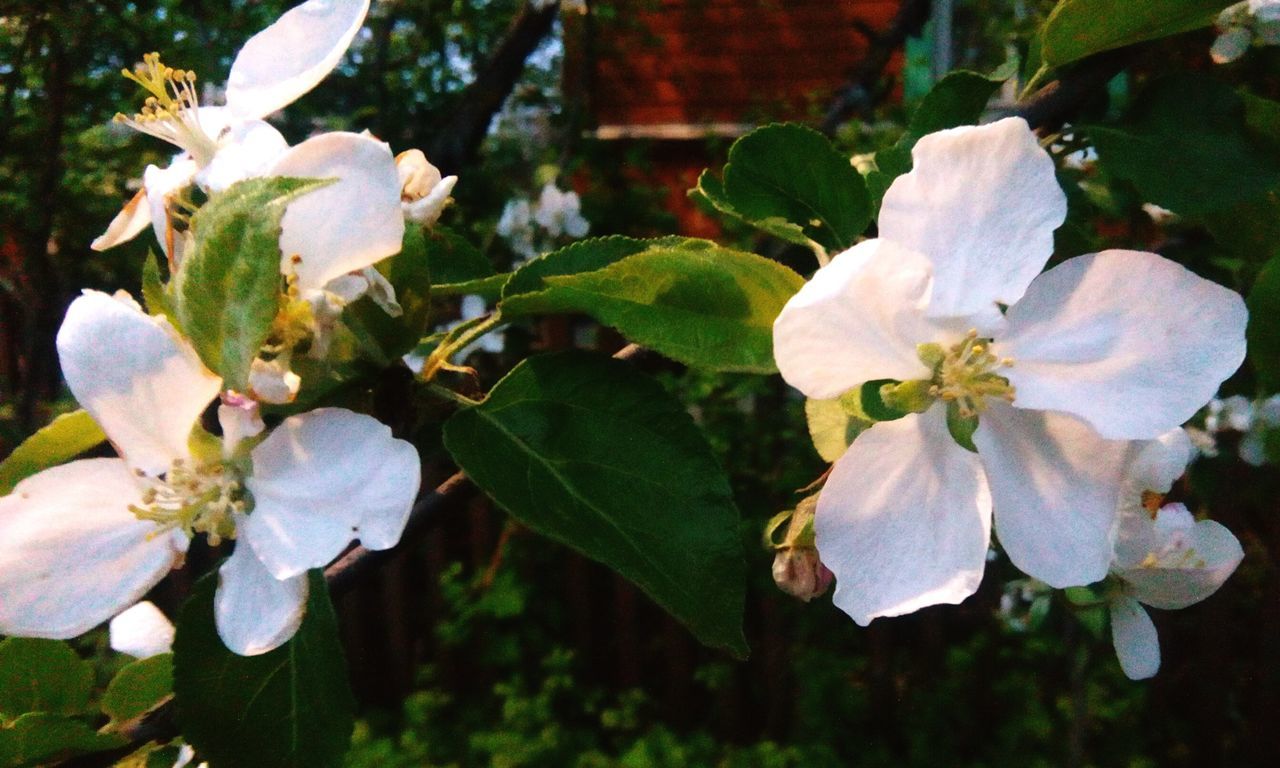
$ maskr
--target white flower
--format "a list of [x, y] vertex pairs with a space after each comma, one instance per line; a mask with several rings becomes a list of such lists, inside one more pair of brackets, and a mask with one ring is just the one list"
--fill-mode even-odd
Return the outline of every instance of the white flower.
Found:
[[109, 626], [109, 645], [115, 651], [139, 658], [145, 658], [170, 652], [174, 636], [174, 626], [164, 614], [150, 601], [142, 601], [111, 619]]
[[[397, 234], [382, 209], [393, 186], [397, 212], [400, 186], [388, 148], [370, 137], [336, 133], [343, 138], [316, 137], [290, 149], [278, 131], [261, 119], [307, 93], [336, 66], [365, 19], [370, 0], [307, 0], [247, 41], [236, 57], [227, 82], [225, 107], [200, 107], [191, 74], [162, 65], [157, 54], [148, 54], [141, 69], [128, 75], [152, 94], [142, 113], [133, 118], [117, 117], [132, 127], [170, 142], [183, 150], [167, 168], [147, 167], [142, 188], [91, 247], [101, 251], [133, 238], [150, 224], [155, 229], [158, 241], [175, 265], [181, 258], [181, 237], [174, 232], [169, 204], [194, 181], [207, 191], [218, 191], [246, 178], [267, 175], [335, 177], [340, 181], [291, 205], [282, 246], [287, 254], [301, 253], [305, 259], [337, 246], [350, 250], [335, 257], [338, 262], [385, 248], [392, 234], [395, 246], [377, 259], [398, 251], [404, 223]], [[384, 162], [371, 157], [380, 146], [388, 154]], [[376, 259], [338, 271], [333, 276], [371, 264]], [[290, 250], [300, 240], [310, 247]], [[344, 225], [355, 230], [342, 238]], [[308, 228], [319, 223], [318, 233]]]
[[553, 239], [565, 235], [574, 238], [583, 238], [589, 230], [590, 224], [580, 213], [580, 198], [575, 191], [563, 191], [557, 188], [554, 183], [547, 183], [542, 189], [533, 214], [534, 219]]
[[1232, 62], [1244, 55], [1252, 44], [1267, 45], [1280, 44], [1280, 0], [1243, 0], [1223, 10], [1218, 16], [1217, 25], [1220, 33], [1210, 50], [1212, 61], [1220, 64]]
[[[1192, 416], [1244, 359], [1246, 311], [1240, 296], [1154, 254], [1116, 250], [1073, 258], [1037, 276], [1052, 252], [1054, 229], [1064, 220], [1067, 200], [1055, 180], [1053, 164], [1023, 120], [1012, 117], [987, 126], [958, 128], [926, 136], [913, 149], [914, 170], [896, 179], [882, 201], [878, 239], [863, 242], [838, 255], [788, 302], [774, 325], [775, 358], [784, 378], [811, 399], [837, 398], [865, 382], [886, 379], [911, 382], [927, 409], [870, 427], [837, 460], [820, 496], [815, 525], [819, 552], [838, 578], [834, 602], [861, 624], [939, 603], [957, 603], [974, 592], [982, 576], [994, 509], [999, 539], [1015, 566], [1055, 588], [1102, 580], [1108, 570], [1121, 469], [1134, 439], [1152, 438]], [[972, 439], [978, 453], [964, 449], [949, 435], [947, 412], [963, 420], [980, 419]]]
[[1142, 604], [1162, 609], [1181, 609], [1212, 595], [1234, 571], [1244, 556], [1238, 540], [1225, 527], [1211, 520], [1196, 521], [1183, 504], [1161, 504], [1164, 496], [1192, 458], [1194, 451], [1188, 434], [1177, 428], [1144, 444], [1127, 473], [1120, 503], [1112, 573], [1120, 581], [1121, 589], [1109, 600], [1114, 647], [1125, 674], [1133, 680], [1152, 677], [1160, 666], [1160, 651], [1155, 627]]
[[534, 243], [533, 210], [528, 200], [521, 198], [513, 198], [506, 203], [496, 227], [497, 234], [504, 239], [515, 253], [526, 260], [530, 260], [538, 256], [538, 250]]
[[454, 174], [443, 178], [439, 169], [429, 162], [421, 150], [413, 149], [401, 153], [395, 158], [402, 189], [401, 196], [404, 218], [427, 227], [435, 223], [451, 200], [450, 195], [458, 179]]
[[219, 392], [222, 381], [203, 366], [193, 349], [163, 318], [146, 316], [131, 299], [89, 291], [71, 304], [57, 338], [60, 360], [70, 391], [102, 428], [121, 456], [117, 459], [85, 459], [48, 469], [21, 481], [0, 505], [0, 634], [64, 639], [82, 634], [136, 602], [180, 560], [192, 535], [205, 532], [213, 543], [235, 536], [236, 550], [221, 568], [215, 604], [219, 634], [230, 649], [245, 655], [267, 652], [290, 638], [300, 622], [305, 605], [308, 569], [324, 566], [356, 538], [373, 550], [396, 544], [418, 490], [419, 464], [415, 450], [371, 417], [332, 407], [290, 417], [259, 441], [255, 405], [233, 396], [218, 408], [225, 440], [216, 442], [199, 428], [200, 415]]

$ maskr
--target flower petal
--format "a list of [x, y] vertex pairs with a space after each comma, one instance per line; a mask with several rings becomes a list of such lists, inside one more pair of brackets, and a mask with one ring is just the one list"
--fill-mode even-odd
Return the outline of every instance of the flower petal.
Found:
[[226, 98], [228, 108], [242, 118], [262, 118], [292, 102], [313, 88], [336, 67], [362, 25], [369, 7], [369, 0], [309, 0], [286, 12], [270, 26], [251, 37], [240, 50], [233, 64], [227, 81]]
[[169, 204], [174, 195], [189, 185], [198, 171], [198, 166], [194, 160], [185, 155], [178, 155], [169, 166], [163, 169], [153, 165], [148, 165], [144, 172], [143, 179], [150, 211], [150, 221], [155, 235], [164, 253], [175, 263], [180, 262], [180, 236], [173, 228], [169, 212]]
[[1066, 197], [1056, 180], [1053, 162], [1023, 119], [1014, 117], [977, 127], [958, 127], [922, 137], [912, 150], [914, 170], [897, 178], [885, 194], [878, 223], [880, 236], [923, 254], [934, 264], [934, 281], [926, 313], [932, 317], [982, 315], [992, 310], [995, 303], [1014, 304], [1053, 253], [1053, 232], [1066, 219]]
[[278, 130], [262, 120], [251, 120], [232, 126], [218, 141], [218, 148], [211, 162], [196, 175], [196, 181], [211, 192], [221, 191], [242, 180], [264, 175], [288, 148], [288, 143]]
[[919, 343], [955, 341], [966, 331], [926, 320], [921, 310], [930, 282], [930, 266], [923, 257], [883, 239], [865, 241], [836, 256], [789, 300], [774, 323], [774, 357], [785, 381], [811, 398], [831, 399], [867, 381], [884, 378], [902, 379], [927, 378], [930, 372], [916, 356]]
[[286, 578], [329, 563], [356, 538], [368, 549], [385, 549], [397, 544], [419, 488], [420, 466], [416, 450], [407, 442], [393, 438], [389, 428], [371, 417], [338, 408], [327, 408], [288, 418], [252, 451], [253, 473], [246, 481], [256, 505], [239, 532], [276, 578]]
[[1141, 558], [1133, 557], [1117, 572], [1135, 598], [1148, 605], [1163, 609], [1180, 609], [1201, 601], [1215, 592], [1235, 570], [1244, 556], [1240, 543], [1228, 529], [1213, 520], [1196, 521], [1182, 504], [1169, 504], [1158, 511], [1156, 520], [1152, 523], [1152, 546]]
[[139, 658], [145, 658], [170, 652], [175, 633], [174, 624], [150, 601], [142, 601], [114, 617], [109, 624], [109, 645], [115, 651]]
[[337, 182], [304, 195], [290, 203], [281, 224], [282, 273], [296, 272], [300, 290], [320, 289], [332, 279], [349, 272], [358, 271], [400, 251], [405, 224], [400, 204], [400, 184], [393, 156], [386, 144], [360, 134], [336, 132], [313, 137], [288, 150], [272, 167], [270, 175], [315, 178], [336, 178]]
[[227, 648], [242, 656], [258, 655], [273, 650], [289, 640], [303, 621], [308, 592], [308, 576], [304, 573], [286, 580], [278, 580], [271, 575], [246, 543], [241, 542], [219, 570], [219, 584], [215, 594], [215, 616], [218, 633]]
[[128, 505], [140, 503], [141, 485], [123, 461], [116, 459], [85, 459], [45, 470], [20, 482], [11, 493], [0, 500], [0, 634], [65, 639], [81, 635], [133, 604], [166, 575], [185, 547], [186, 538], [177, 532], [159, 533], [154, 523], [137, 520]]
[[1180, 427], [1169, 431], [1154, 440], [1143, 442], [1125, 474], [1118, 506], [1119, 511], [1115, 539], [1115, 562], [1123, 568], [1140, 562], [1159, 545], [1151, 514], [1145, 506], [1144, 494], [1150, 491], [1164, 495], [1185, 471], [1195, 453], [1189, 434]]
[[1015, 357], [1016, 363], [1006, 374], [1017, 390], [1018, 407], [1065, 411], [1083, 417], [1107, 438], [1150, 439], [1187, 420], [1214, 395], [1219, 384], [1238, 368], [1245, 356], [1246, 306], [1239, 295], [1153, 253], [1114, 250], [1073, 258], [1037, 277], [1022, 300], [1007, 311], [1008, 329], [997, 342], [999, 354]]
[[1123, 596], [1112, 600], [1110, 607], [1111, 626], [1113, 643], [1122, 669], [1130, 679], [1137, 680], [1153, 677], [1160, 667], [1160, 652], [1157, 631], [1146, 610], [1133, 599]]
[[103, 251], [133, 239], [151, 223], [151, 210], [147, 202], [147, 192], [144, 186], [131, 198], [109, 224], [105, 232], [93, 240], [90, 246], [92, 250]]
[[976, 455], [958, 446], [948, 434], [940, 407], [931, 411], [877, 424], [859, 436], [837, 462], [820, 496], [814, 522], [817, 546], [823, 563], [834, 572], [838, 584], [832, 601], [862, 626], [877, 617], [902, 615], [933, 604], [960, 602], [977, 590], [984, 570], [990, 530], [991, 499]]
[[974, 441], [985, 468], [994, 501], [996, 536], [1014, 564], [1027, 574], [1056, 588], [1088, 584], [1105, 578], [1111, 561], [1111, 536], [1116, 516], [1123, 469], [1129, 457], [1131, 443], [1102, 439], [1088, 424], [1067, 414], [1023, 410], [995, 402], [982, 413]]
[[205, 367], [190, 344], [163, 318], [145, 315], [133, 300], [87, 290], [71, 304], [56, 339], [64, 377], [77, 401], [92, 415], [131, 466], [156, 475], [168, 470], [173, 460], [188, 456], [188, 437], [205, 407], [218, 393], [222, 380]]

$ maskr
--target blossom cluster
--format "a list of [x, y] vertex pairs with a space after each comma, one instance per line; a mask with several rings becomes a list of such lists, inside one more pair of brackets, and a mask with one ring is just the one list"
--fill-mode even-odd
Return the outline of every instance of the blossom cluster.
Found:
[[200, 105], [193, 74], [166, 66], [155, 53], [127, 75], [149, 94], [140, 113], [117, 120], [180, 148], [167, 167], [147, 166], [140, 190], [92, 247], [108, 249], [151, 228], [174, 276], [180, 276], [194, 245], [190, 221], [201, 200], [250, 178], [316, 178], [331, 182], [290, 201], [280, 223], [281, 307], [270, 344], [254, 360], [247, 391], [235, 391], [202, 360], [191, 340], [154, 306], [150, 314], [127, 294], [86, 291], [70, 305], [57, 337], [58, 356], [70, 391], [107, 436], [119, 457], [82, 459], [43, 470], [19, 483], [0, 505], [0, 634], [69, 639], [117, 616], [112, 635], [142, 655], [164, 631], [153, 607], [128, 610], [182, 560], [194, 538], [234, 549], [220, 567], [214, 608], [219, 633], [228, 648], [244, 656], [266, 652], [288, 641], [300, 624], [307, 604], [308, 570], [326, 566], [356, 540], [373, 550], [397, 544], [419, 491], [420, 462], [415, 448], [371, 416], [338, 407], [294, 412], [269, 428], [259, 405], [291, 403], [302, 381], [289, 364], [293, 354], [321, 355], [345, 304], [367, 295], [393, 315], [399, 311], [393, 289], [373, 265], [400, 251], [405, 226], [432, 224], [446, 206], [456, 177], [444, 177], [417, 149], [394, 156], [389, 146], [366, 133], [324, 132], [292, 146], [265, 118], [313, 88], [336, 66], [364, 22], [370, 0], [307, 0], [246, 42], [231, 67], [223, 106]]
[[787, 304], [773, 325], [776, 363], [786, 381], [813, 400], [879, 402], [878, 420], [855, 438], [824, 480], [813, 522], [817, 550], [836, 578], [835, 604], [860, 624], [970, 597], [982, 579], [993, 534], [1014, 565], [1053, 589], [1114, 581], [1113, 628], [1125, 671], [1145, 677], [1159, 661], [1153, 628], [1139, 604], [1177, 608], [1208, 596], [1241, 559], [1239, 543], [1220, 525], [1194, 521], [1185, 507], [1161, 501], [1190, 459], [1190, 440], [1180, 429], [1244, 361], [1247, 313], [1241, 296], [1153, 253], [1114, 250], [1070, 258], [1043, 272], [1068, 207], [1050, 156], [1020, 117], [927, 135], [913, 147], [913, 169], [895, 180], [883, 198], [877, 235], [832, 258]]
[[531, 260], [550, 250], [564, 237], [575, 239], [584, 237], [590, 229], [590, 223], [581, 213], [581, 202], [577, 192], [561, 190], [552, 182], [548, 182], [542, 189], [537, 200], [532, 202], [524, 197], [513, 198], [507, 202], [497, 225], [497, 234], [504, 239], [515, 254], [525, 261]]

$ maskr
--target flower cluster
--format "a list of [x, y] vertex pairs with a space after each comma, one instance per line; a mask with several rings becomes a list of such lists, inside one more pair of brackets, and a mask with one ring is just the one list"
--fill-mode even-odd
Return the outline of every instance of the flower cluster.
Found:
[[[325, 566], [356, 540], [373, 550], [397, 544], [418, 492], [421, 466], [415, 449], [374, 418], [339, 407], [291, 414], [268, 430], [258, 404], [291, 402], [301, 380], [288, 367], [293, 345], [277, 343], [255, 359], [247, 393], [234, 391], [204, 363], [190, 340], [163, 314], [149, 314], [128, 295], [86, 291], [70, 305], [57, 337], [58, 358], [71, 393], [105, 433], [119, 458], [89, 458], [46, 469], [21, 481], [0, 505], [0, 634], [54, 638], [72, 638], [112, 618], [118, 645], [143, 655], [156, 648], [159, 619], [143, 607], [122, 614], [182, 561], [192, 539], [202, 535], [214, 547], [235, 542], [220, 570], [214, 605], [218, 630], [229, 649], [247, 655], [270, 651], [294, 635], [307, 602], [307, 570]], [[197, 206], [193, 188], [214, 195], [247, 178], [275, 176], [334, 180], [290, 202], [281, 221], [281, 321], [301, 325], [285, 336], [316, 355], [325, 353], [326, 335], [345, 304], [364, 294], [396, 314], [394, 291], [372, 265], [400, 251], [406, 221], [430, 225], [439, 215], [457, 178], [445, 178], [417, 151], [394, 156], [386, 144], [366, 134], [325, 133], [291, 147], [264, 118], [310, 90], [334, 68], [364, 22], [369, 0], [307, 0], [248, 41], [232, 64], [223, 107], [200, 106], [192, 73], [168, 67], [153, 53], [129, 76], [150, 94], [139, 114], [117, 120], [182, 149], [167, 168], [147, 167], [142, 188], [93, 245], [100, 250], [121, 243], [152, 227], [174, 275], [180, 276], [193, 239], [188, 225]]]
[[1233, 395], [1222, 399], [1215, 398], [1206, 406], [1202, 429], [1191, 427], [1187, 428], [1194, 446], [1203, 455], [1213, 457], [1219, 454], [1217, 435], [1227, 433], [1237, 433], [1240, 437], [1237, 451], [1241, 460], [1253, 466], [1263, 466], [1271, 461], [1267, 446], [1272, 434], [1280, 434], [1280, 394], [1254, 401], [1240, 395]]
[[577, 239], [584, 237], [590, 229], [590, 223], [580, 212], [581, 202], [577, 192], [560, 190], [553, 182], [548, 182], [543, 188], [537, 201], [532, 203], [524, 198], [514, 198], [508, 201], [497, 225], [497, 234], [505, 240], [513, 251], [524, 260], [530, 260], [553, 248], [562, 237]]
[[1217, 23], [1219, 34], [1210, 51], [1213, 62], [1221, 64], [1232, 62], [1243, 56], [1251, 45], [1280, 45], [1280, 0], [1244, 0], [1224, 9], [1218, 16]]
[[[1186, 511], [1171, 507], [1152, 518], [1151, 530], [1117, 543], [1132, 473], [1144, 463], [1148, 444], [1192, 417], [1244, 360], [1246, 309], [1240, 296], [1152, 253], [1114, 250], [1070, 258], [1043, 272], [1067, 206], [1051, 160], [1023, 119], [1008, 118], [989, 125], [947, 130], [922, 138], [913, 149], [913, 170], [895, 180], [883, 199], [876, 237], [835, 256], [789, 301], [774, 324], [775, 358], [784, 379], [812, 399], [879, 403], [876, 419], [835, 463], [819, 495], [813, 529], [822, 561], [837, 576], [834, 602], [860, 624], [941, 603], [958, 603], [978, 589], [994, 530], [1004, 551], [1024, 573], [1054, 588], [1088, 585], [1116, 572], [1131, 585], [1155, 561], [1163, 580], [1204, 582], [1204, 568], [1220, 583], [1235, 565], [1219, 540], [1202, 545], [1186, 531]], [[1188, 600], [1161, 600], [1137, 587], [1134, 598], [1161, 607]], [[1168, 483], [1151, 482], [1143, 490], [1167, 490]]]

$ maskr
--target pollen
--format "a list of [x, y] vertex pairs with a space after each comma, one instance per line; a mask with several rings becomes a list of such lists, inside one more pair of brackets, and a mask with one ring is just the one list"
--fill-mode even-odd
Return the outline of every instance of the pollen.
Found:
[[182, 530], [189, 538], [203, 532], [213, 547], [235, 536], [235, 515], [248, 512], [248, 504], [241, 479], [235, 471], [220, 463], [203, 466], [192, 466], [177, 458], [166, 473], [142, 493], [141, 504], [131, 506], [130, 511], [139, 519], [156, 523], [159, 528], [152, 535], [176, 529]]
[[187, 150], [201, 167], [209, 163], [217, 149], [216, 142], [200, 127], [198, 98], [195, 86], [196, 75], [189, 70], [175, 69], [162, 63], [158, 53], [145, 54], [142, 64], [134, 70], [122, 70], [122, 75], [142, 87], [148, 94], [139, 112], [130, 117], [118, 112], [114, 120]]
[[[949, 403], [957, 403], [961, 417], [971, 417], [984, 411], [989, 397], [1011, 402], [1015, 399], [1015, 387], [998, 371], [1013, 366], [1013, 358], [996, 356], [990, 349], [990, 340], [981, 338], [976, 329], [971, 329], [961, 341], [949, 349], [942, 350], [940, 360], [934, 349], [930, 349], [929, 360], [936, 360], [930, 394]], [[927, 356], [922, 352], [922, 361]]]

